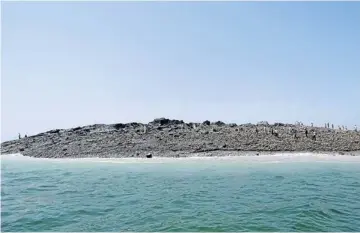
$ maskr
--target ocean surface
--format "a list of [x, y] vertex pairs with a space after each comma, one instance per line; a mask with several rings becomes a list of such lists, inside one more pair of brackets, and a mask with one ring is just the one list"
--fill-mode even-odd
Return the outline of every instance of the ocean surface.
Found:
[[108, 231], [165, 231], [169, 232], [190, 231], [226, 232], [233, 231], [348, 231], [360, 231], [360, 157], [299, 154], [249, 157], [158, 159], [36, 159], [13, 155], [1, 155], [1, 231]]

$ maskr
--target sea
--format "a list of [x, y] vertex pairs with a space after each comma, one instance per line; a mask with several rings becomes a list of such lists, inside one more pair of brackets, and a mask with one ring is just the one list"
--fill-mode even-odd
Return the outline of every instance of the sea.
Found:
[[309, 154], [287, 154], [254, 156], [193, 158], [111, 159], [47, 159], [31, 158], [18, 155], [1, 155], [1, 232], [45, 231], [68, 232], [110, 232], [114, 231], [139, 232], [272, 232], [351, 232], [360, 231], [360, 157], [352, 156], [317, 155]]

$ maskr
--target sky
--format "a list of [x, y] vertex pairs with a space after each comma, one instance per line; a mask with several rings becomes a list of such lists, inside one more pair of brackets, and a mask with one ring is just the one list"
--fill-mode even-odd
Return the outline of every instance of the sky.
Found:
[[18, 133], [31, 135], [58, 128], [66, 128], [103, 123], [148, 122], [160, 117], [196, 122], [221, 120], [227, 123], [256, 123], [260, 121], [293, 123], [297, 121], [322, 126], [327, 122], [352, 128], [360, 123], [360, 2], [65, 2], [61, 3], [51, 2], [2, 2], [1, 99], [1, 141], [16, 139]]

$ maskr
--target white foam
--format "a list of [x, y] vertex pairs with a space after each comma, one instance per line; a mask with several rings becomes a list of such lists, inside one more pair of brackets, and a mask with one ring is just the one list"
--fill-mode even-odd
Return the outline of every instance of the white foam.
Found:
[[253, 156], [225, 156], [215, 157], [217, 156], [205, 157], [198, 156], [190, 157], [175, 158], [153, 157], [152, 159], [142, 158], [64, 158], [60, 159], [50, 158], [36, 158], [24, 156], [20, 154], [1, 155], [1, 160], [10, 160], [40, 162], [40, 161], [63, 162], [67, 163], [72, 162], [85, 162], [108, 163], [184, 163], [191, 162], [189, 163], [198, 162], [200, 163], [205, 162], [225, 162], [238, 163], [249, 162], [272, 163], [297, 162], [353, 162], [360, 163], [360, 156], [343, 155], [310, 153], [277, 153], [277, 154]]

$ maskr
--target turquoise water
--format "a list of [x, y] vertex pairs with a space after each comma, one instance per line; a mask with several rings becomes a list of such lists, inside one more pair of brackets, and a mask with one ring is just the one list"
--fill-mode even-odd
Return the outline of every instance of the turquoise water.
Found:
[[261, 158], [235, 159], [206, 159], [102, 160], [51, 160], [27, 159], [13, 156], [2, 157], [1, 215], [2, 231], [219, 231], [360, 231], [360, 159], [347, 161], [306, 158], [302, 159]]

